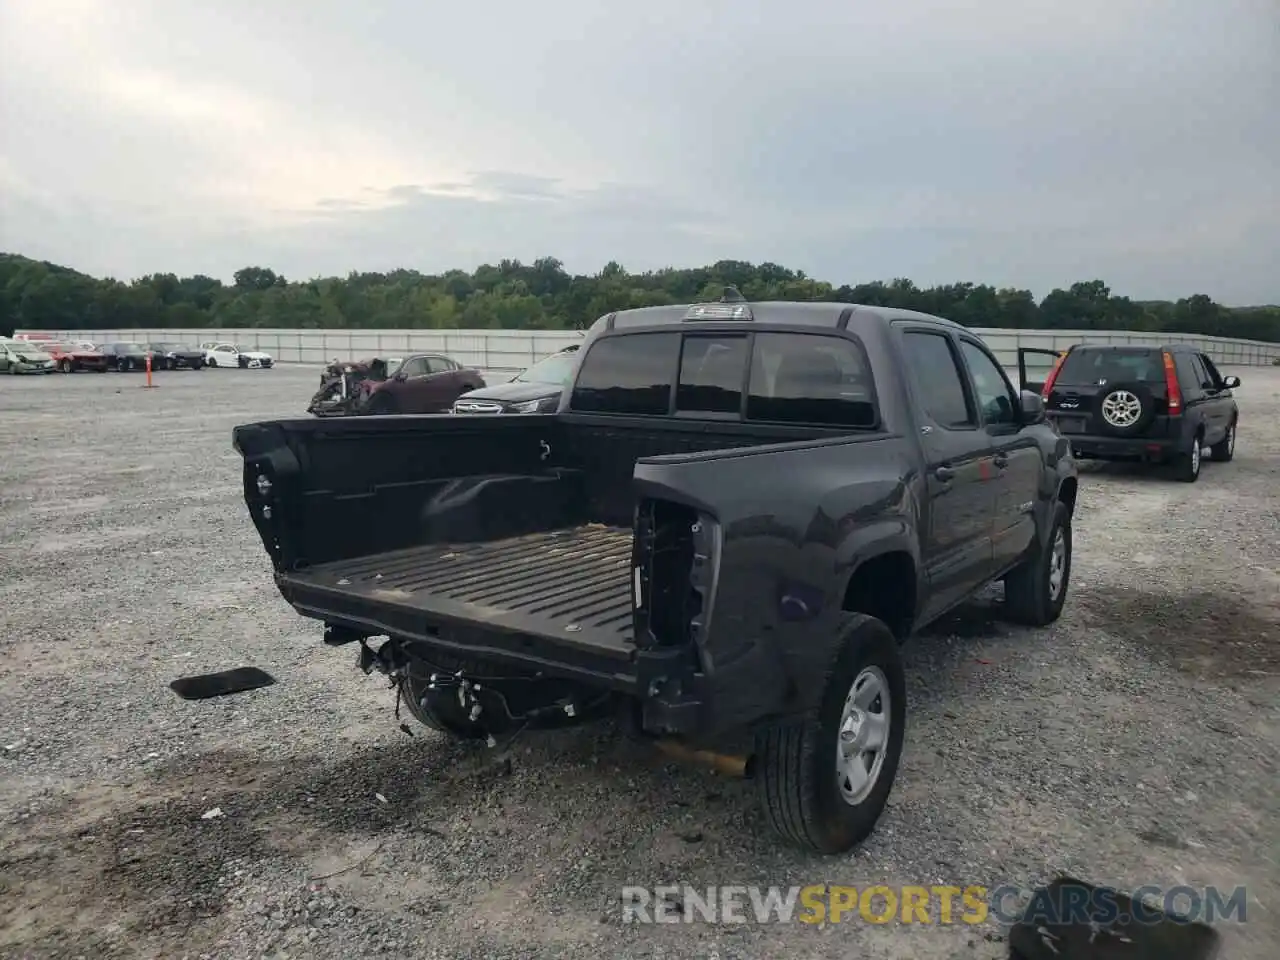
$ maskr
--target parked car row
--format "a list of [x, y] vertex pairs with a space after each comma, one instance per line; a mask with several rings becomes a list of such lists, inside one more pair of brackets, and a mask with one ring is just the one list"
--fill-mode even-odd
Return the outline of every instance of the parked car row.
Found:
[[249, 369], [271, 368], [275, 363], [270, 354], [244, 345], [219, 341], [208, 341], [194, 347], [180, 342], [166, 341], [160, 342], [114, 341], [96, 344], [85, 341], [68, 341], [32, 335], [16, 338], [0, 338], [0, 371], [12, 374], [93, 371], [143, 371], [149, 363], [152, 370], [202, 369], [207, 366]]

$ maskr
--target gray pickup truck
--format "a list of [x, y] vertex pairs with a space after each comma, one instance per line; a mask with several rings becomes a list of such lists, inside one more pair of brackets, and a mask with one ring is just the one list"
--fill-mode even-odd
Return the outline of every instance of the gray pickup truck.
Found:
[[818, 852], [846, 851], [873, 830], [896, 775], [907, 716], [900, 642], [994, 581], [1002, 580], [1008, 616], [1041, 627], [1057, 619], [1067, 594], [1078, 475], [1069, 446], [1046, 422], [1040, 395], [1017, 392], [982, 340], [954, 323], [918, 313], [837, 303], [747, 302], [730, 288], [720, 302], [622, 311], [600, 318], [588, 332], [556, 412], [540, 416], [410, 416], [270, 421], [235, 428], [249, 512], [273, 563], [278, 590], [300, 614], [324, 622], [327, 644], [358, 644], [361, 667], [385, 671], [420, 722], [454, 737], [489, 741], [510, 731], [565, 724], [617, 710], [634, 733], [694, 750], [739, 738], [769, 821], [784, 838]]

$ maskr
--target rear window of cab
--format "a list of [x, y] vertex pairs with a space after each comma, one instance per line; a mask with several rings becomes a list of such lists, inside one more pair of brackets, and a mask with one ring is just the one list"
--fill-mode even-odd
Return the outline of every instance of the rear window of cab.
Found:
[[862, 429], [875, 429], [879, 420], [871, 369], [861, 344], [849, 337], [802, 332], [719, 333], [666, 331], [620, 334], [598, 338], [584, 355], [569, 403], [570, 411], [635, 416], [655, 416]]

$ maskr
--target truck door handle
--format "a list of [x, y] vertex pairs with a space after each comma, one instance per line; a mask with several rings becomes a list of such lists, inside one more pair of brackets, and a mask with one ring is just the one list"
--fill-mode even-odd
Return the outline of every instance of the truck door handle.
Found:
[[1007, 455], [1003, 453], [998, 453], [993, 459], [994, 465], [999, 469], [1003, 469], [1007, 467], [1009, 463], [1009, 459]]
[[934, 472], [936, 479], [943, 482], [948, 482], [954, 479], [956, 471], [951, 467], [946, 465], [941, 465], [936, 468]]

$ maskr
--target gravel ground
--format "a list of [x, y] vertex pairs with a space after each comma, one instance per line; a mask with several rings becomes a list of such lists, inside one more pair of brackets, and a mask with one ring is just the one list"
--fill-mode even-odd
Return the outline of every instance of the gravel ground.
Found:
[[[909, 647], [910, 723], [901, 775], [877, 834], [851, 857], [818, 860], [777, 845], [765, 829], [746, 784], [665, 762], [604, 725], [524, 738], [506, 754], [455, 745], [419, 727], [408, 737], [393, 718], [386, 680], [361, 676], [349, 650], [324, 648], [317, 624], [297, 618], [272, 588], [268, 561], [240, 501], [240, 461], [228, 444], [233, 424], [300, 412], [313, 389], [313, 369], [160, 373], [151, 392], [130, 374], [0, 378], [0, 915], [0, 957], [600, 957], [1005, 957], [1000, 926], [622, 925], [617, 900], [622, 884], [1037, 883], [1061, 869], [1108, 884], [1248, 886], [1248, 922], [1223, 926], [1230, 958], [1272, 958], [1280, 935], [1276, 838], [1280, 836], [1280, 369], [1244, 368], [1238, 453], [1233, 464], [1209, 464], [1195, 486], [1117, 465], [1086, 468], [1079, 505], [1072, 595], [1060, 623], [1038, 633], [1001, 624], [979, 603]], [[176, 676], [256, 664], [279, 678], [276, 686], [221, 700], [185, 703], [166, 687]]]

